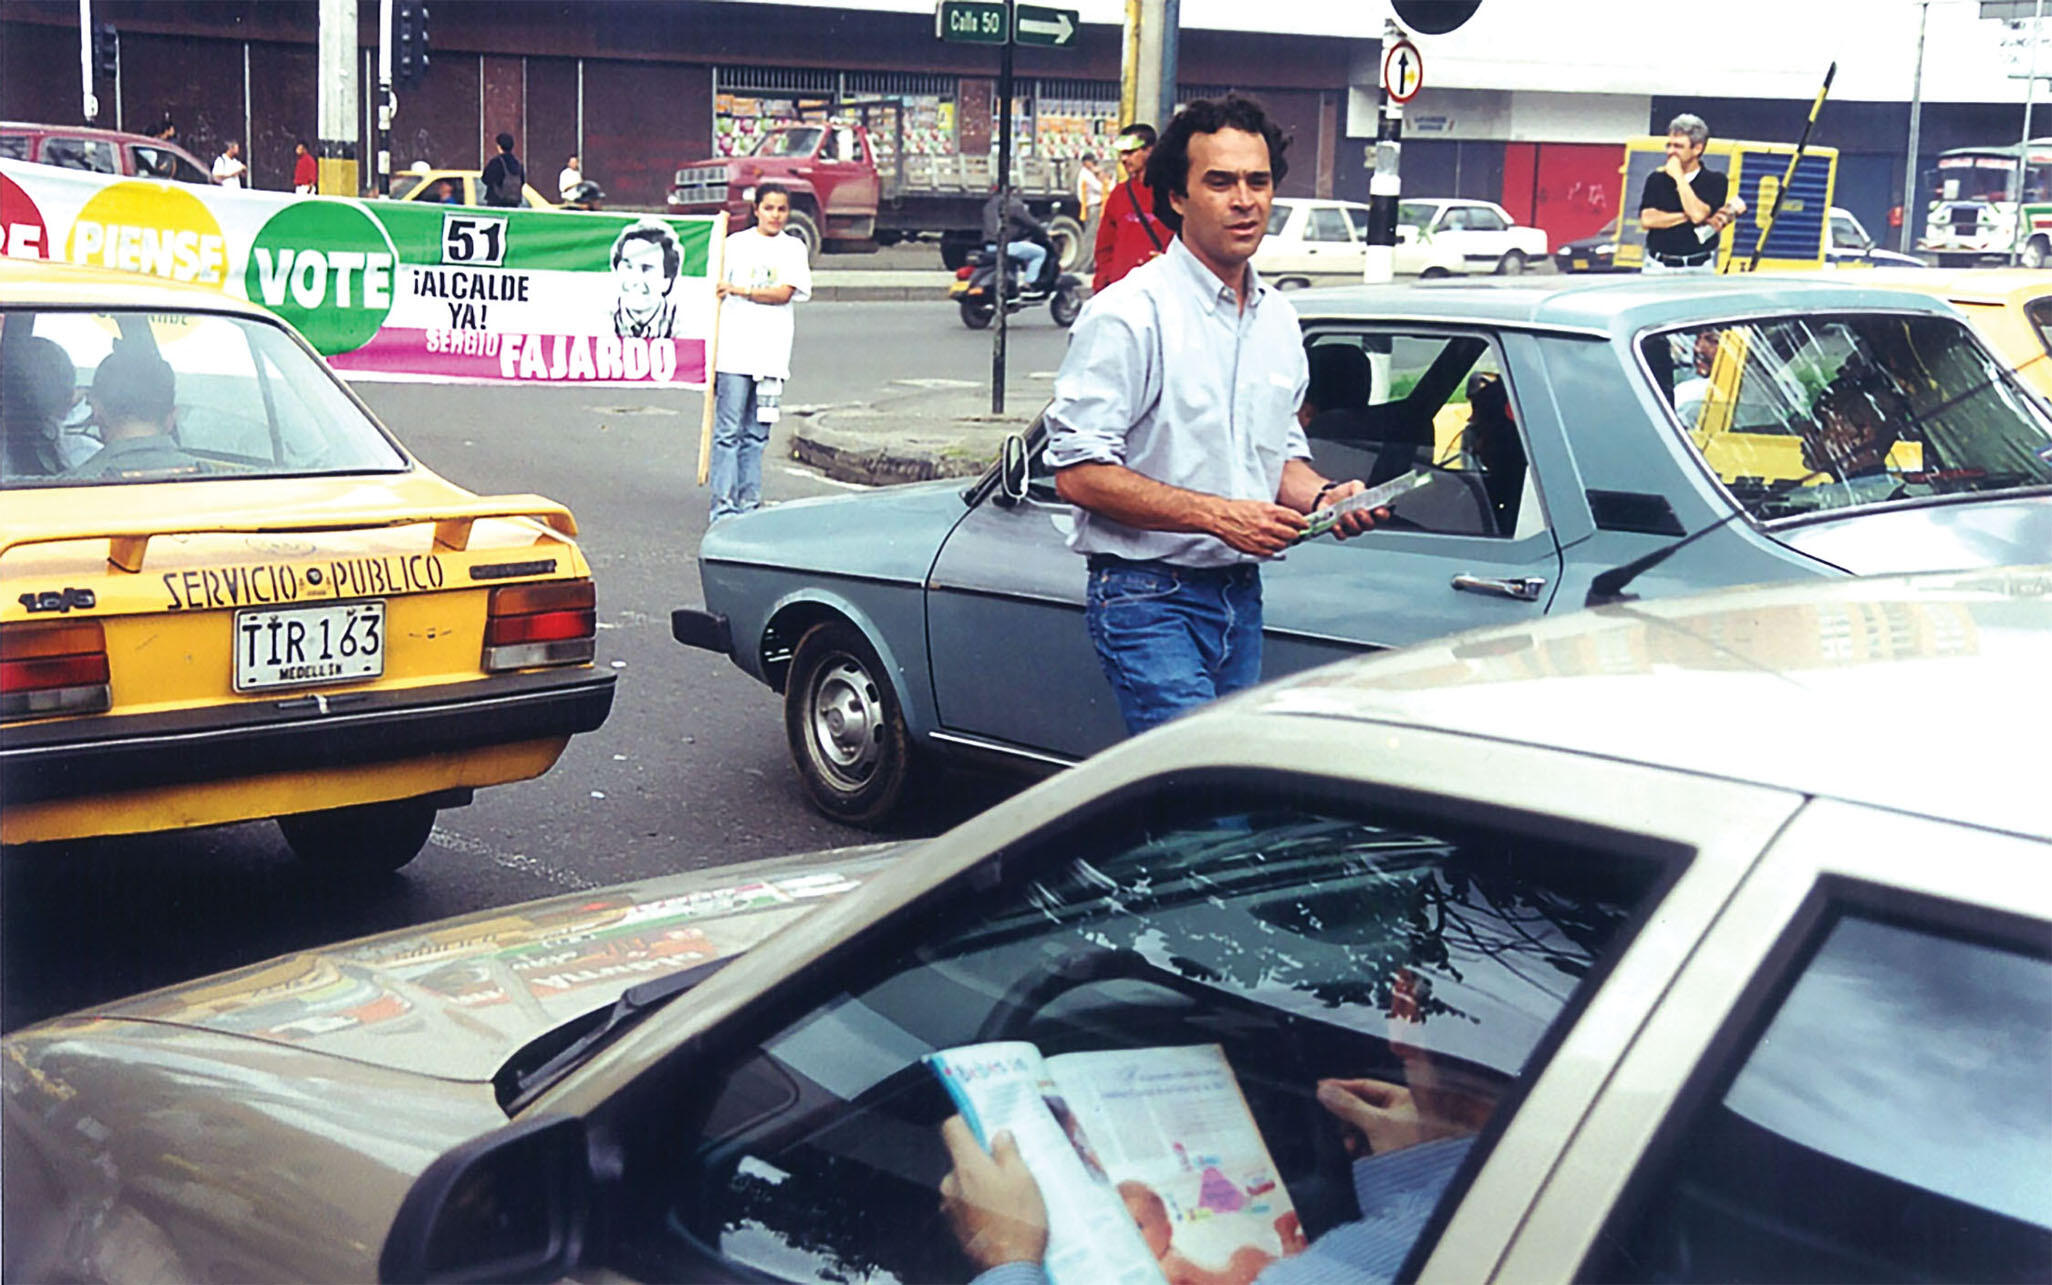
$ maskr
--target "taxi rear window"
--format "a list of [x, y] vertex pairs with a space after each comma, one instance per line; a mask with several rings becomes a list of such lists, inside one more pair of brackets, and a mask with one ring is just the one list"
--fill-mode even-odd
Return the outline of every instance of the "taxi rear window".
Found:
[[1655, 333], [1641, 343], [1647, 370], [1707, 466], [1756, 521], [1796, 518], [1898, 501], [2052, 486], [2052, 420], [1972, 337], [1963, 323], [1946, 317], [1885, 314], [1813, 314], [1697, 326]]
[[393, 471], [407, 469], [407, 460], [320, 364], [278, 327], [255, 320], [218, 315], [69, 310], [10, 310], [0, 315], [0, 430], [5, 430], [0, 489]]

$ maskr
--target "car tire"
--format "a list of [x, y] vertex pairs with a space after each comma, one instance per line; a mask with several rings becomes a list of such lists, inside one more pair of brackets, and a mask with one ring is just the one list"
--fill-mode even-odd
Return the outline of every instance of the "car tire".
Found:
[[959, 301], [960, 316], [965, 327], [974, 330], [985, 330], [995, 317], [995, 305], [985, 300], [976, 300], [965, 298]]
[[1444, 267], [1432, 266], [1424, 269], [1420, 274], [1421, 279], [1437, 279], [1449, 277], [1451, 275]]
[[1291, 276], [1278, 279], [1275, 283], [1276, 289], [1284, 291], [1288, 291], [1309, 288], [1311, 283], [1307, 278]]
[[1084, 302], [1079, 284], [1059, 285], [1050, 303], [1051, 315], [1055, 323], [1063, 329], [1072, 325], [1080, 313]]
[[1085, 243], [1084, 227], [1072, 216], [1057, 214], [1047, 221], [1048, 236], [1054, 247], [1060, 271], [1075, 272], [1084, 261], [1089, 251]]
[[874, 649], [856, 628], [837, 620], [816, 624], [803, 635], [795, 649], [785, 689], [786, 730], [794, 765], [812, 803], [832, 819], [867, 828], [881, 826], [900, 811], [914, 766], [911, 740], [895, 692]]
[[1522, 275], [1527, 269], [1527, 258], [1521, 251], [1513, 249], [1504, 253], [1496, 271], [1501, 275]]
[[425, 799], [404, 799], [280, 817], [275, 820], [289, 846], [300, 860], [334, 871], [368, 875], [394, 872], [408, 864], [425, 847], [437, 814], [436, 805]]
[[796, 237], [806, 245], [808, 264], [816, 264], [822, 248], [822, 236], [817, 222], [806, 211], [792, 210], [784, 234]]

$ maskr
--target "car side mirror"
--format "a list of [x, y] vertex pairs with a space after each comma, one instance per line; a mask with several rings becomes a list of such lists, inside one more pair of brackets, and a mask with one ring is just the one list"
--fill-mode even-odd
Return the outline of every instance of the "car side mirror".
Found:
[[1024, 437], [1018, 434], [1008, 434], [1003, 440], [1000, 450], [998, 488], [1000, 502], [1008, 506], [1021, 502], [1027, 497], [1029, 475], [1027, 446]]
[[592, 1185], [583, 1120], [573, 1117], [555, 1116], [517, 1122], [466, 1143], [438, 1157], [416, 1180], [400, 1206], [379, 1259], [380, 1282], [442, 1282], [555, 1281], [567, 1276], [576, 1264], [589, 1218]]

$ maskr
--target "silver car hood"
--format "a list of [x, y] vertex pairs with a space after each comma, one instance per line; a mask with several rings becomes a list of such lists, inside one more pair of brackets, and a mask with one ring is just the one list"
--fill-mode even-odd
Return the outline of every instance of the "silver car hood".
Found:
[[1772, 530], [1773, 537], [1787, 546], [1858, 576], [1963, 570], [2038, 563], [2052, 557], [2052, 494], [1858, 510], [1836, 519], [1815, 520]]
[[443, 1080], [487, 1081], [517, 1049], [575, 1017], [608, 1006], [633, 985], [741, 952], [828, 900], [844, 895], [913, 845], [899, 842], [707, 869], [478, 913], [299, 953], [73, 1014], [71, 1018], [191, 1028], [266, 1042]]

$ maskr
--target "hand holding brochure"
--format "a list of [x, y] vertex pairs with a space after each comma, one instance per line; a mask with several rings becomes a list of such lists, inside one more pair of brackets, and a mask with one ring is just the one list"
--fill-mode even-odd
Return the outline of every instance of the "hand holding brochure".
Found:
[[1309, 515], [1307, 527], [1292, 543], [1296, 543], [1315, 538], [1332, 530], [1344, 515], [1388, 506], [1400, 496], [1430, 484], [1434, 474], [1423, 470], [1413, 470], [1397, 478], [1338, 501]]
[[943, 1050], [926, 1058], [981, 1142], [1009, 1129], [1048, 1207], [1049, 1238], [1044, 1265], [1052, 1285], [1115, 1282], [1119, 1285], [1158, 1285], [1167, 1280], [1251, 1281], [1268, 1262], [1304, 1248], [1297, 1216], [1221, 1047], [1214, 1045], [1077, 1052], [1046, 1058], [1029, 1042], [994, 1042]]

